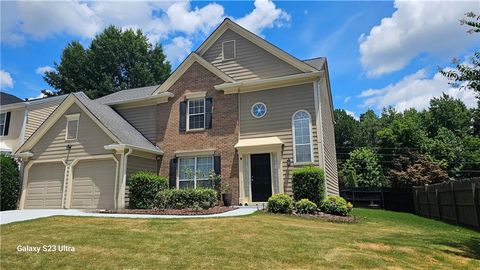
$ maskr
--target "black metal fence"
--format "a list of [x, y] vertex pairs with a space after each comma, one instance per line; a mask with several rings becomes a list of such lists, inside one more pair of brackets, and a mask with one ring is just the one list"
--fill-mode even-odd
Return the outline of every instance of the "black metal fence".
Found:
[[414, 206], [412, 188], [379, 188], [351, 187], [340, 189], [340, 196], [350, 202], [356, 207], [379, 207], [387, 210], [407, 212], [414, 213]]
[[480, 201], [479, 197], [480, 187], [480, 178], [472, 179], [462, 180], [424, 186], [417, 186], [413, 187], [414, 202], [416, 214], [427, 217], [463, 225], [480, 229]]

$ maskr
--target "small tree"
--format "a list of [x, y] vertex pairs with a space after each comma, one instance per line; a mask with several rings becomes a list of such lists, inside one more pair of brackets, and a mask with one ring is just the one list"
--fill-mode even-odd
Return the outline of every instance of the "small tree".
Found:
[[340, 172], [344, 178], [347, 186], [358, 187], [383, 187], [387, 185], [381, 167], [378, 163], [378, 160], [375, 154], [371, 149], [367, 148], [362, 148], [354, 150], [350, 154], [350, 158], [344, 163]]
[[0, 157], [0, 186], [1, 208], [2, 211], [7, 210], [13, 210], [17, 208], [18, 197], [20, 192], [19, 175], [18, 164], [14, 159], [7, 155], [1, 154]]
[[318, 205], [324, 199], [325, 195], [325, 188], [324, 171], [319, 168], [311, 166], [307, 166], [302, 168], [296, 169], [293, 171], [292, 182], [292, 187], [294, 199], [296, 201], [303, 199], [308, 199]]
[[399, 157], [394, 160], [394, 165], [393, 169], [389, 171], [389, 175], [392, 186], [399, 187], [408, 187], [429, 184], [446, 181], [449, 179], [447, 173], [436, 163], [429, 160], [423, 155], [416, 153], [409, 153]]

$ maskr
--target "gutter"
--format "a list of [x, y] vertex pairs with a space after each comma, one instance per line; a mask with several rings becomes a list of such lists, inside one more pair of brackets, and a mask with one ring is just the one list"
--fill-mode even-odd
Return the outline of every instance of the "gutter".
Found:
[[137, 150], [140, 151], [158, 155], [163, 155], [164, 153], [165, 152], [159, 149], [157, 150], [153, 150], [141, 147], [131, 145], [127, 144], [110, 144], [112, 145], [108, 145], [104, 146], [104, 149], [108, 150], [112, 150], [121, 151], [127, 149]]
[[160, 99], [165, 98], [169, 98], [174, 96], [174, 94], [170, 92], [164, 92], [159, 94], [158, 94], [140, 98], [135, 99], [131, 99], [123, 101], [110, 102], [102, 103], [105, 105], [117, 105], [122, 104], [139, 102], [144, 101]]

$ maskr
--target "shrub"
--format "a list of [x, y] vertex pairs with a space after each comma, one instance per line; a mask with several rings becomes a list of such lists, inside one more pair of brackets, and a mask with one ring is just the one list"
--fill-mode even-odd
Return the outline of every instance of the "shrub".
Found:
[[296, 201], [303, 199], [308, 199], [318, 205], [322, 202], [325, 196], [325, 186], [324, 173], [322, 169], [311, 166], [307, 166], [305, 167], [293, 170], [292, 185], [293, 192], [293, 196]]
[[345, 199], [341, 197], [337, 196], [328, 196], [322, 203], [320, 209], [324, 212], [329, 214], [345, 216], [352, 210], [353, 206], [351, 203], [347, 203]]
[[18, 166], [17, 162], [9, 156], [2, 154], [0, 157], [0, 186], [1, 208], [2, 211], [7, 210], [12, 210], [17, 208], [18, 197], [20, 192], [20, 187]]
[[271, 196], [268, 200], [267, 208], [268, 212], [275, 213], [291, 213], [293, 209], [293, 201], [291, 197], [285, 194], [276, 194]]
[[168, 186], [168, 182], [165, 177], [159, 176], [152, 172], [144, 171], [140, 171], [130, 175], [128, 180], [129, 192], [129, 207], [132, 209], [149, 209], [154, 207], [156, 194], [161, 191], [166, 189]]
[[315, 213], [317, 209], [317, 205], [309, 200], [307, 199], [301, 199], [300, 201], [296, 202], [295, 206], [297, 213], [302, 214], [313, 214]]
[[165, 208], [172, 208], [177, 209], [192, 208], [196, 209], [200, 208], [207, 209], [215, 206], [218, 201], [217, 198], [217, 193], [215, 190], [206, 188], [200, 188], [196, 189], [169, 189], [159, 192], [156, 197], [155, 203], [155, 207], [162, 209]]

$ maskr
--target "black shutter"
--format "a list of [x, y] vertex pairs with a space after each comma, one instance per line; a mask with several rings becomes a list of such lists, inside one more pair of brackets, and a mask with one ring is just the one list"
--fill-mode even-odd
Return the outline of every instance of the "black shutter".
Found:
[[172, 188], [176, 188], [176, 182], [177, 164], [177, 158], [173, 158], [170, 160], [169, 171], [169, 187]]
[[9, 126], [11, 114], [11, 112], [7, 112], [6, 114], [6, 118], [5, 123], [4, 131], [3, 135], [6, 136], [8, 135], [9, 130]]
[[215, 174], [220, 175], [221, 175], [221, 156], [214, 156], [214, 168]]
[[205, 128], [207, 129], [211, 129], [212, 127], [212, 98], [206, 98], [205, 101]]
[[186, 115], [187, 105], [187, 101], [183, 101], [181, 102], [180, 103], [180, 110], [179, 127], [179, 131], [181, 132], [185, 132], [186, 130]]

